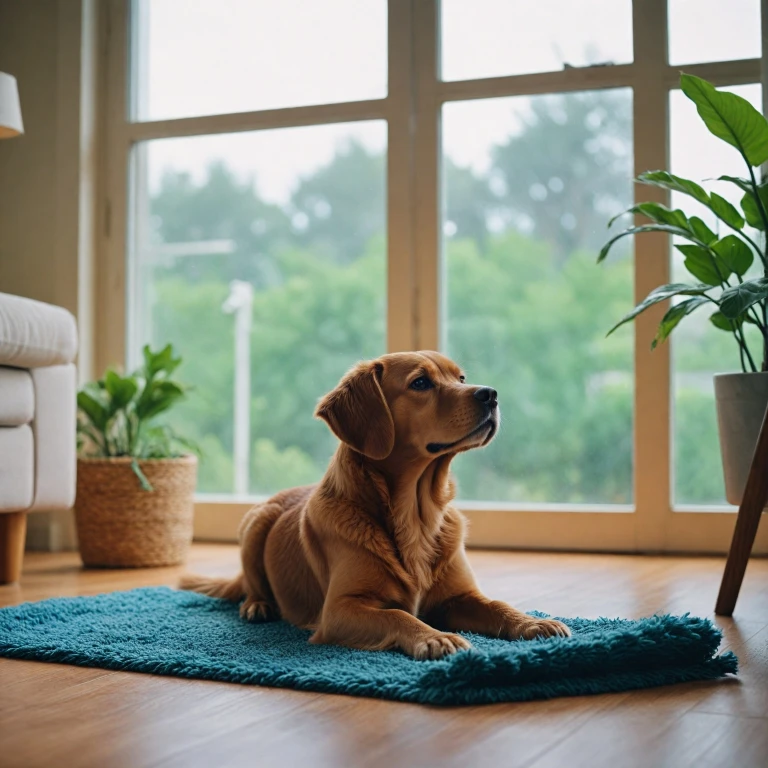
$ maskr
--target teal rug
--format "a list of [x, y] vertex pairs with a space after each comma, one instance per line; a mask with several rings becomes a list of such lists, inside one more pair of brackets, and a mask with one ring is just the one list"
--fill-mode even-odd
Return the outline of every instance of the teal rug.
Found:
[[731, 651], [717, 656], [721, 635], [709, 620], [687, 616], [656, 616], [636, 621], [617, 619], [563, 619], [573, 632], [573, 637], [511, 642], [468, 634], [475, 648], [438, 661], [416, 661], [397, 652], [371, 652], [308, 644], [309, 633], [282, 622], [251, 624], [241, 621], [236, 605], [206, 596], [159, 587], [85, 597], [52, 599], [0, 609], [0, 656], [146, 673], [381, 698], [436, 705], [469, 705], [621, 691], [696, 680], [710, 680], [737, 673], [737, 659]]

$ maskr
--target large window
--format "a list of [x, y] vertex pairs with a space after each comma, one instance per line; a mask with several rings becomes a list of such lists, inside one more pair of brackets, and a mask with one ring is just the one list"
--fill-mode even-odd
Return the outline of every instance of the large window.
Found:
[[632, 503], [632, 335], [606, 339], [605, 330], [632, 307], [632, 252], [628, 246], [604, 269], [595, 269], [595, 256], [606, 236], [606, 220], [632, 205], [632, 105], [630, 89], [603, 90], [454, 102], [443, 107], [444, 267], [447, 276], [444, 319], [447, 351], [479, 379], [504, 392], [505, 427], [487, 451], [471, 453], [456, 465], [463, 499], [523, 502], [626, 504]]
[[500, 394], [504, 428], [491, 447], [456, 459], [460, 504], [470, 517], [473, 541], [480, 544], [625, 549], [724, 549], [734, 514], [724, 506], [712, 396], [712, 372], [736, 368], [734, 351], [703, 322], [690, 319], [675, 341], [650, 352], [657, 317], [645, 316], [606, 339], [606, 330], [651, 289], [673, 277], [679, 266], [663, 237], [628, 241], [598, 268], [595, 254], [608, 235], [607, 220], [642, 198], [665, 201], [662, 191], [633, 185], [634, 174], [661, 167], [697, 179], [728, 172], [732, 156], [699, 126], [693, 107], [677, 90], [680, 69], [733, 89], [760, 106], [760, 1], [598, 0], [583, 1], [449, 0], [111, 0], [109, 7], [105, 267], [99, 364], [135, 361], [142, 345], [173, 342], [186, 361], [181, 373], [196, 393], [174, 418], [202, 444], [199, 519], [208, 534], [233, 531], [247, 499], [319, 479], [335, 446], [327, 428], [312, 419], [314, 404], [357, 359], [404, 349], [438, 348], [460, 361], [473, 381], [494, 386]]
[[153, 140], [135, 146], [137, 231], [131, 264], [134, 280], [129, 353], [135, 355], [145, 342], [157, 347], [173, 341], [185, 361], [184, 376], [195, 392], [172, 417], [181, 432], [192, 437], [203, 450], [198, 489], [202, 493], [266, 494], [319, 479], [336, 442], [325, 425], [310, 418], [320, 392], [332, 389], [342, 372], [362, 357], [374, 357], [385, 352], [386, 280], [385, 182], [386, 128], [381, 122], [362, 122]]

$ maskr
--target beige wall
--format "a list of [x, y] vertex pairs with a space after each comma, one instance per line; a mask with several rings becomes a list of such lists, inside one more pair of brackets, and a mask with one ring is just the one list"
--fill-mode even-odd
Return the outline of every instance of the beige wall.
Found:
[[[64, 306], [78, 317], [81, 345], [79, 364], [81, 379], [90, 376], [95, 246], [95, 224], [98, 211], [97, 179], [96, 104], [98, 89], [96, 1], [85, 0], [0, 0], [0, 70], [14, 75], [18, 81], [25, 131], [24, 136], [0, 142], [0, 290]], [[57, 548], [73, 544], [70, 516], [40, 514], [30, 516], [29, 544]]]

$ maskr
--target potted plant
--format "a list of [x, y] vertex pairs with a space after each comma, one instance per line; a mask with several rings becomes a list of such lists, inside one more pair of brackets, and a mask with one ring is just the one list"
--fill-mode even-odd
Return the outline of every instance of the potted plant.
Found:
[[[686, 195], [709, 209], [718, 220], [717, 234], [700, 218], [653, 202], [639, 203], [624, 213], [644, 215], [649, 222], [635, 225], [611, 238], [601, 250], [597, 261], [602, 263], [615, 243], [625, 236], [660, 231], [685, 240], [673, 246], [685, 256], [684, 264], [692, 281], [659, 286], [613, 327], [609, 334], [653, 305], [676, 298], [660, 322], [652, 347], [665, 341], [683, 319], [700, 308], [708, 311], [715, 330], [732, 334], [742, 371], [714, 376], [718, 421], [727, 499], [731, 504], [740, 505], [760, 427], [768, 404], [768, 249], [765, 242], [768, 229], [768, 181], [758, 181], [755, 170], [768, 160], [768, 120], [743, 98], [717, 89], [705, 80], [683, 73], [680, 80], [683, 93], [695, 103], [700, 118], [713, 135], [733, 146], [746, 163], [746, 177], [720, 176], [718, 180], [733, 184], [740, 192], [740, 210], [714, 191], [710, 193], [697, 183], [660, 170], [642, 173], [636, 181]], [[758, 344], [750, 344], [746, 328], [757, 329]], [[759, 231], [753, 238], [748, 228]], [[755, 266], [759, 274], [747, 273]]]
[[192, 538], [193, 502], [197, 472], [196, 450], [191, 443], [178, 435], [168, 425], [157, 424], [157, 418], [184, 398], [187, 388], [170, 377], [181, 362], [170, 345], [158, 352], [152, 352], [147, 345], [143, 350], [144, 364], [131, 375], [123, 376], [111, 369], [98, 381], [85, 385], [77, 396], [79, 453], [75, 513], [80, 553], [85, 566], [124, 567], [142, 567], [177, 564], [185, 561]]

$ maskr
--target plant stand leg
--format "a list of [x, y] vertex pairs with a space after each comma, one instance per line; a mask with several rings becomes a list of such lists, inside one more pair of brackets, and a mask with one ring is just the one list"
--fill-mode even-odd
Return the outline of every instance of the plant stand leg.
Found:
[[27, 525], [26, 512], [13, 512], [9, 513], [0, 513], [0, 584], [7, 584], [17, 582], [21, 575]]
[[722, 581], [714, 613], [723, 616], [732, 616], [756, 535], [761, 515], [768, 502], [768, 410], [764, 417], [739, 511]]

